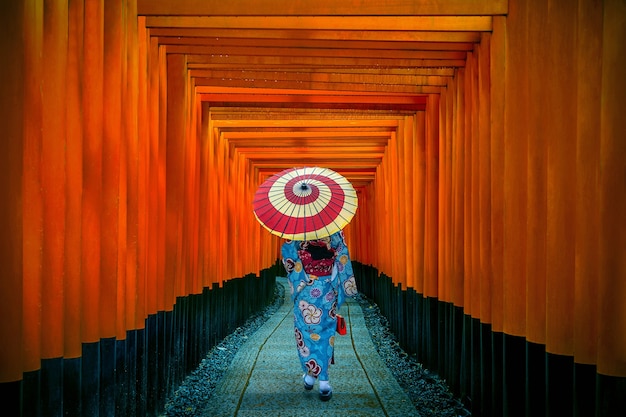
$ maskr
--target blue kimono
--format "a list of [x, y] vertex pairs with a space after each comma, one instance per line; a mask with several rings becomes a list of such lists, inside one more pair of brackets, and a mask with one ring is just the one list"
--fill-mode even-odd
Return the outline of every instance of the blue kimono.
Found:
[[288, 275], [294, 309], [295, 333], [299, 358], [304, 372], [323, 381], [329, 381], [328, 371], [333, 357], [336, 326], [336, 313], [347, 297], [357, 295], [357, 289], [349, 254], [342, 230], [328, 237], [309, 241], [286, 241], [282, 246], [283, 263]]

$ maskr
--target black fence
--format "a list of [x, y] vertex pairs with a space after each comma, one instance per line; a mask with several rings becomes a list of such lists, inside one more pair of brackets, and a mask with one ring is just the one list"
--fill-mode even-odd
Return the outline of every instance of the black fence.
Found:
[[275, 293], [278, 263], [257, 276], [253, 274], [225, 282], [221, 288], [217, 284], [199, 294], [178, 298], [172, 311], [162, 312], [147, 317], [144, 329], [128, 331], [126, 340], [103, 339], [96, 343], [84, 344], [82, 357], [73, 359], [59, 358], [42, 360], [40, 370], [26, 373], [17, 384], [3, 384], [2, 391], [16, 393], [3, 408], [10, 414], [12, 409], [22, 416], [154, 416], [162, 413], [167, 397], [175, 391], [189, 373], [194, 370], [211, 349], [255, 313], [271, 303]]
[[373, 267], [352, 262], [359, 291], [377, 304], [403, 349], [430, 370], [444, 379], [455, 395], [462, 400], [473, 416], [541, 416], [545, 415], [587, 417], [598, 417], [624, 415], [622, 399], [626, 393], [626, 378], [614, 377], [598, 374], [595, 366], [575, 363], [573, 357], [552, 354], [546, 351], [544, 345], [530, 343], [523, 338], [493, 331], [490, 325], [465, 314], [462, 308], [418, 293], [410, 288], [404, 289]]

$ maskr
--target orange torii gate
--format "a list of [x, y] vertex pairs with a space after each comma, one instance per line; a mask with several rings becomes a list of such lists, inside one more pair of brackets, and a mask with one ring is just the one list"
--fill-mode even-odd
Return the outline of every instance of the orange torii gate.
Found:
[[[0, 181], [3, 186], [0, 297], [1, 314], [0, 387], [25, 414], [124, 409], [156, 414], [166, 394], [218, 336], [251, 311], [232, 309], [232, 300], [248, 291], [267, 295], [278, 272], [279, 241], [260, 230], [248, 204], [259, 182], [279, 169], [308, 163], [329, 166], [354, 181], [361, 207], [346, 231], [364, 291], [377, 296], [405, 347], [448, 380], [458, 395], [470, 399], [475, 415], [548, 414], [556, 407], [577, 416], [618, 412], [626, 383], [626, 245], [624, 160], [626, 155], [622, 117], [626, 94], [623, 76], [626, 9], [620, 0], [537, 3], [518, 0], [346, 2], [327, 0], [255, 1], [90, 1], [35, 0], [1, 5], [2, 55], [0, 97], [5, 137], [0, 146]], [[116, 380], [117, 357], [145, 377], [139, 393], [123, 399], [118, 394], [129, 380]], [[194, 352], [181, 351], [163, 342], [166, 333], [199, 346]], [[205, 315], [189, 342], [182, 323], [201, 310]], [[172, 354], [183, 365], [174, 369], [155, 358]]]

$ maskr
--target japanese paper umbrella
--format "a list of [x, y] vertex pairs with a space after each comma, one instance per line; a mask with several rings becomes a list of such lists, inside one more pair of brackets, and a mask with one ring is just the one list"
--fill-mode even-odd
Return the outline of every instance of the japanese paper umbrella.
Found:
[[270, 177], [260, 185], [255, 194], [253, 205], [253, 211], [260, 224], [273, 234], [289, 240], [310, 240], [329, 236], [345, 227], [352, 219], [357, 210], [358, 202], [357, 195], [351, 183], [344, 177], [331, 169], [318, 167], [289, 168]]

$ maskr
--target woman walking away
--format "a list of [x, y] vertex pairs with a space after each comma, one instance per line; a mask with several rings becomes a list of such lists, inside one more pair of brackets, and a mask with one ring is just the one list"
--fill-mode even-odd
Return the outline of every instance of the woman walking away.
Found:
[[288, 240], [282, 246], [283, 263], [287, 272], [294, 309], [295, 334], [298, 354], [304, 373], [304, 388], [308, 390], [313, 389], [316, 379], [319, 379], [319, 394], [322, 401], [328, 401], [332, 396], [332, 389], [329, 383], [329, 368], [333, 358], [335, 334], [337, 326], [337, 312], [347, 297], [352, 297], [357, 294], [357, 290], [351, 262], [343, 231], [339, 231], [330, 236], [314, 240], [302, 241]]

